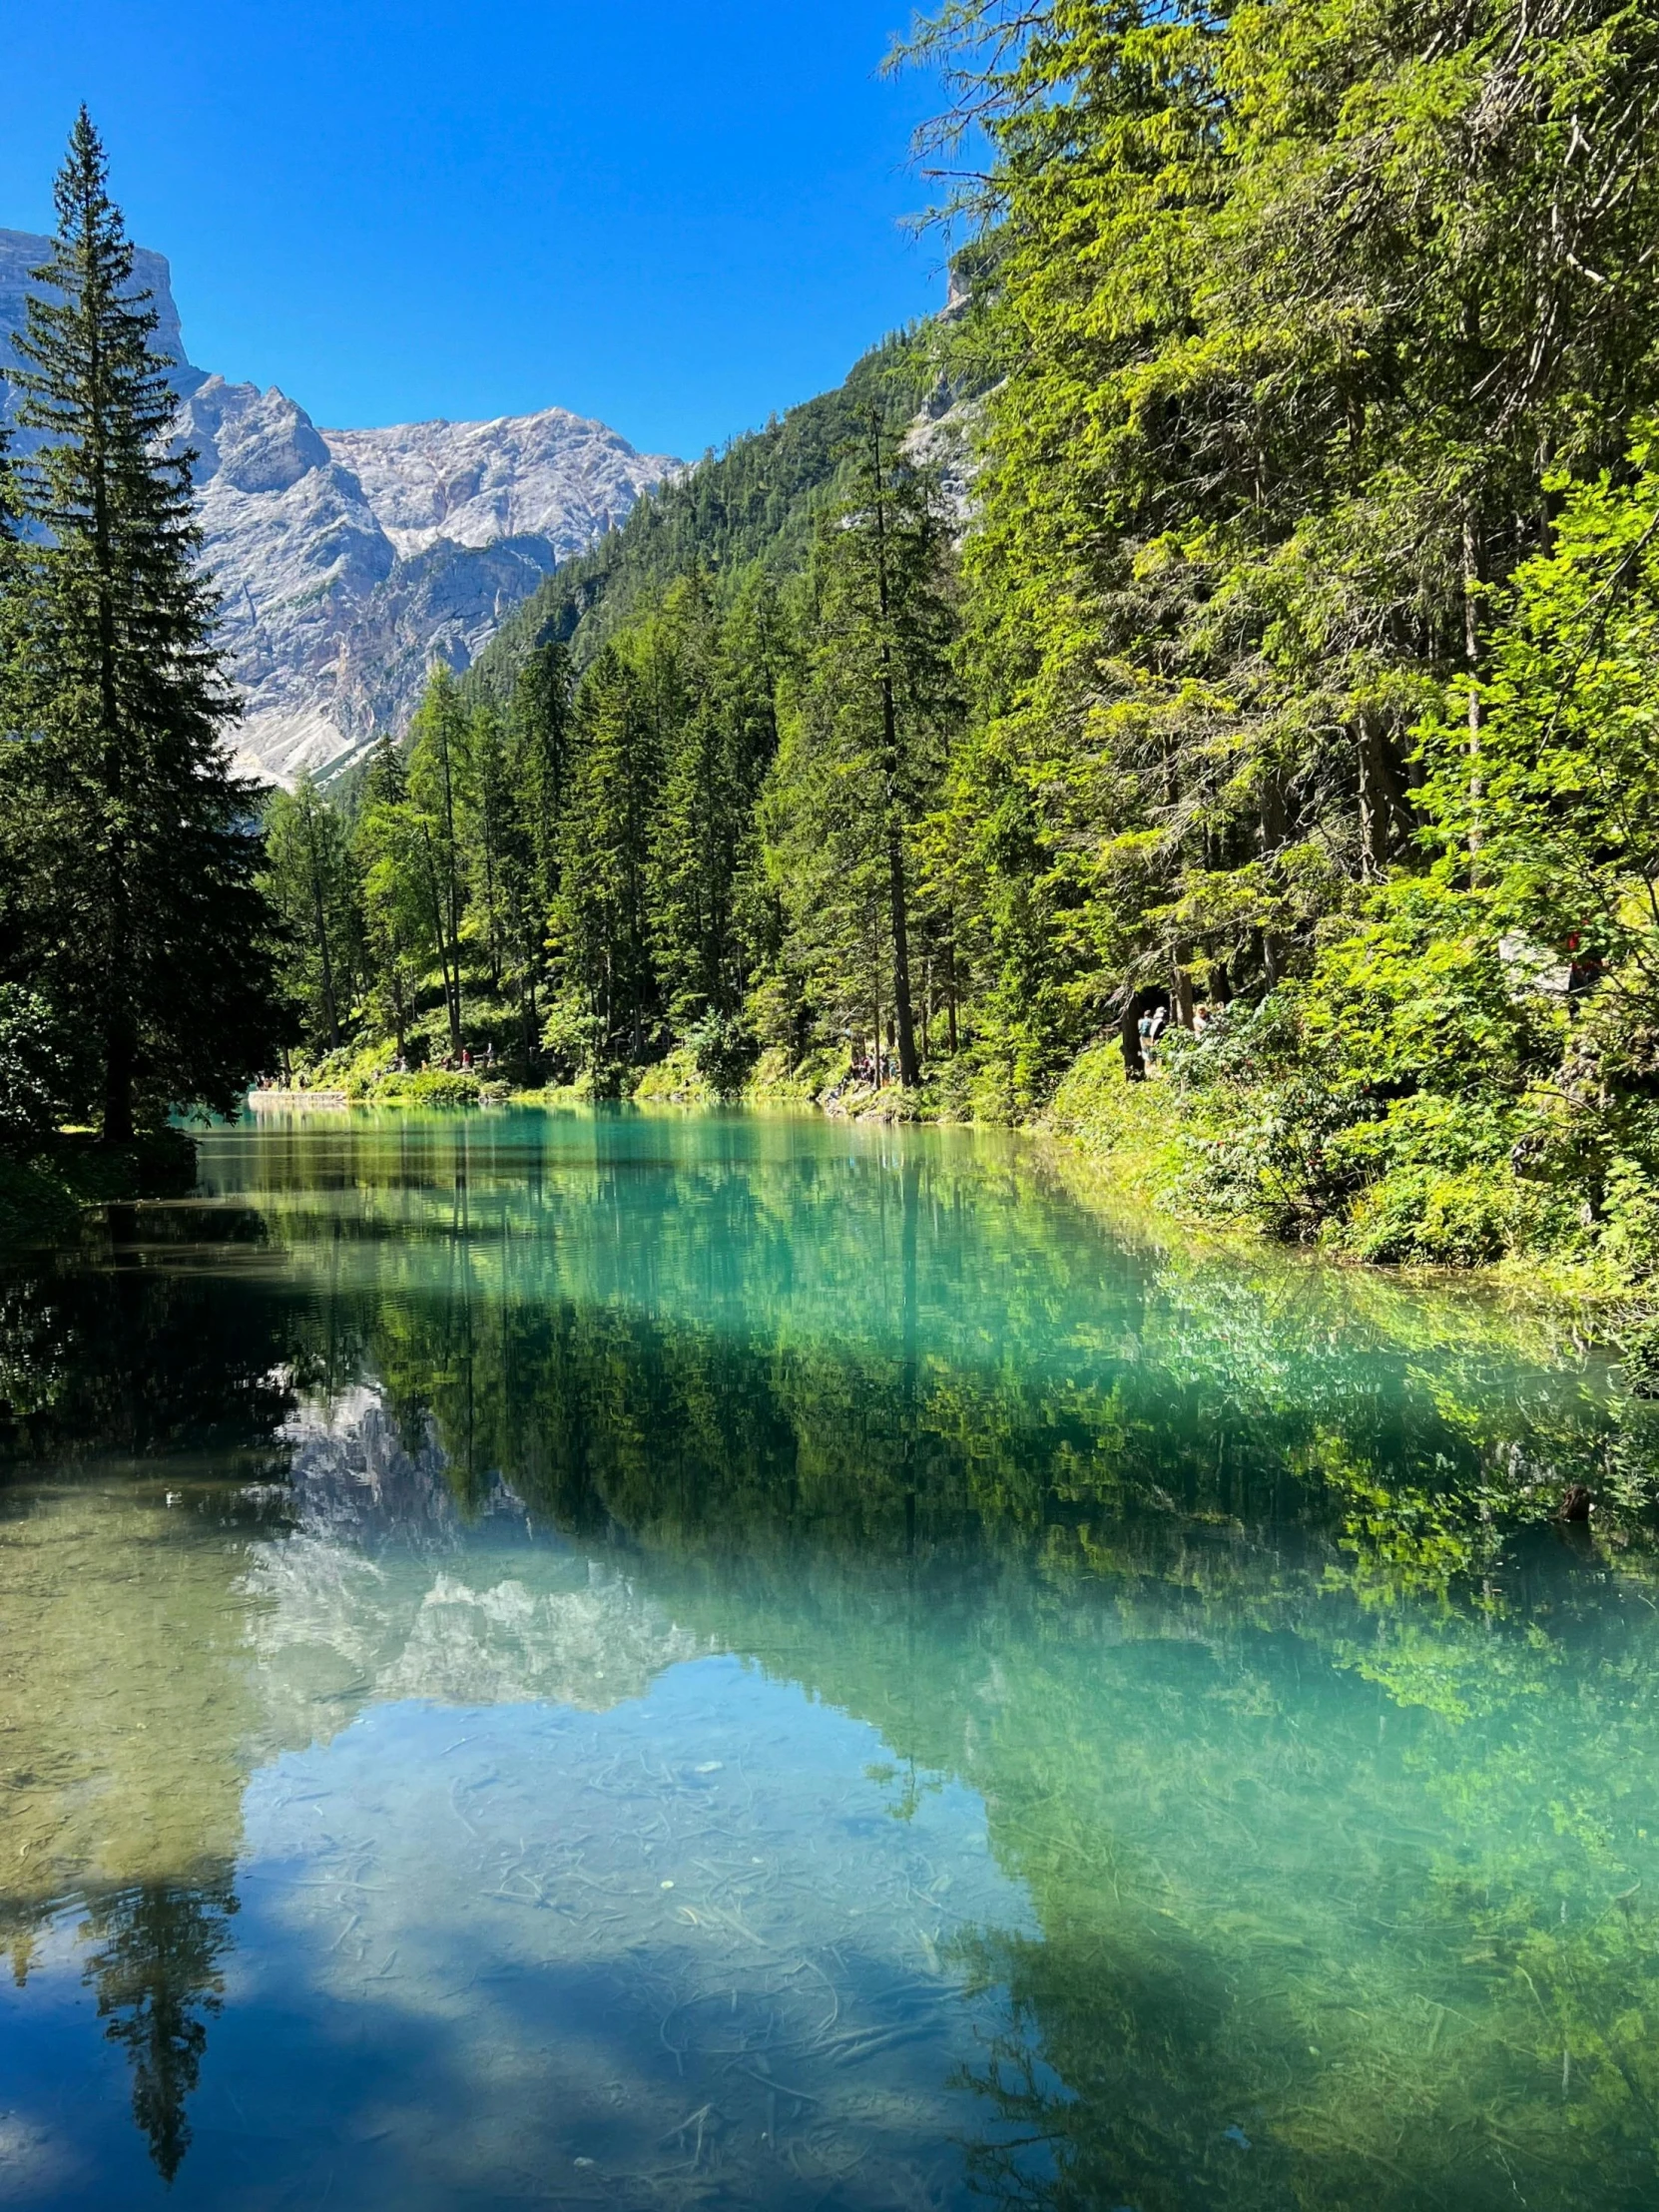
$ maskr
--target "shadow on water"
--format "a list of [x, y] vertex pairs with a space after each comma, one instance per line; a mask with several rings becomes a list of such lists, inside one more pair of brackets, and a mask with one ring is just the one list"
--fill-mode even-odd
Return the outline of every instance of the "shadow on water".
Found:
[[[179, 2174], [209, 2027], [225, 1996], [251, 1789], [399, 1699], [470, 1710], [648, 1713], [660, 1686], [725, 1653], [879, 1739], [851, 1836], [927, 1840], [944, 1790], [971, 1795], [1003, 1893], [915, 1942], [994, 2011], [955, 2057], [961, 2187], [990, 2202], [1072, 2208], [1650, 2205], [1659, 2132], [1659, 1636], [1648, 1481], [1656, 1430], [1591, 1362], [1489, 1306], [1297, 1267], [1201, 1259], [1103, 1233], [1017, 1149], [777, 1125], [616, 1120], [231, 1135], [209, 1159], [209, 1203], [137, 1215], [103, 1251], [0, 1286], [8, 1593], [35, 1597], [8, 1669], [6, 1914], [16, 1958], [78, 1899], [77, 1942], [159, 2172]], [[645, 2100], [660, 2073], [709, 2103], [680, 2198], [729, 2184], [744, 2201], [885, 2203], [874, 2182], [811, 2166], [832, 2048], [798, 2026], [797, 2102], [700, 2059], [698, 2039], [749, 2050], [793, 2001], [732, 1965], [728, 2026], [651, 1913], [671, 1911], [645, 1861], [601, 1871], [621, 1899], [610, 1942], [564, 1959], [564, 1998]], [[487, 1869], [517, 1750], [444, 1820]], [[434, 2015], [421, 2062], [432, 2100], [463, 2094], [468, 2039]], [[769, 2096], [801, 2145], [794, 2175], [739, 2157], [739, 2106], [765, 2141]], [[686, 1781], [637, 1789], [630, 1821], [694, 1819]], [[525, 1854], [502, 1888], [553, 1897], [572, 1869]], [[1584, 1479], [1602, 1502], [1592, 1530], [1556, 1526], [1559, 1495]], [[542, 2032], [508, 1983], [501, 2034], [517, 2050]], [[602, 1797], [611, 1737], [582, 1784]], [[851, 2053], [892, 2029], [875, 2011]]]

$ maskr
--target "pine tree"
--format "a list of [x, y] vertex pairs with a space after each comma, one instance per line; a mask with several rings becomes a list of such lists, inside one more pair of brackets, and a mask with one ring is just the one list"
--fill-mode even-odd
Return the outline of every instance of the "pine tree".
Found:
[[510, 876], [514, 871], [516, 813], [506, 736], [496, 711], [487, 704], [473, 711], [469, 730], [467, 772], [463, 793], [463, 833], [471, 897], [485, 949], [492, 997], [500, 998], [513, 963], [509, 938]]
[[4, 741], [19, 734], [19, 713], [17, 655], [22, 613], [22, 573], [18, 537], [21, 503], [8, 426], [0, 421], [0, 977], [12, 974], [21, 963], [25, 935], [26, 887], [29, 871], [28, 810], [17, 802], [14, 789], [24, 758], [24, 748]]
[[22, 551], [11, 731], [22, 742], [4, 780], [5, 805], [28, 810], [27, 964], [73, 1032], [86, 1065], [87, 1102], [114, 1143], [181, 1103], [230, 1108], [251, 1074], [272, 1058], [284, 1026], [272, 957], [269, 910], [259, 890], [255, 790], [233, 776], [222, 734], [238, 712], [212, 635], [217, 603], [198, 566], [200, 534], [193, 521], [189, 454], [166, 450], [175, 405], [148, 295], [133, 289], [133, 252], [108, 189], [104, 149], [83, 109], [56, 185], [57, 229], [50, 261], [36, 273], [21, 349], [19, 421], [46, 436], [21, 472], [24, 510], [34, 528]]
[[18, 528], [22, 513], [20, 494], [9, 426], [0, 420], [0, 602], [16, 589]]
[[441, 663], [433, 670], [426, 696], [411, 725], [408, 772], [409, 797], [417, 817], [419, 864], [430, 894], [443, 987], [451, 1053], [458, 1062], [462, 1049], [462, 922], [467, 903], [461, 818], [469, 767], [470, 720], [450, 670]]
[[292, 997], [301, 1009], [309, 1044], [326, 1051], [339, 1046], [349, 1024], [358, 976], [362, 931], [356, 875], [345, 822], [325, 801], [308, 773], [301, 776], [292, 793], [274, 793], [266, 809], [266, 891], [284, 926], [288, 951], [282, 964]]
[[587, 1065], [599, 1072], [642, 1061], [659, 1013], [650, 907], [651, 827], [658, 800], [658, 768], [654, 728], [639, 675], [609, 647], [589, 671], [576, 701], [574, 770], [561, 837], [559, 890], [552, 917], [561, 986], [576, 1011]]
[[883, 1011], [890, 1015], [901, 1083], [912, 1087], [920, 1078], [911, 959], [915, 896], [914, 849], [917, 831], [938, 791], [951, 732], [960, 716], [950, 661], [954, 627], [949, 541], [933, 485], [895, 453], [879, 418], [872, 416], [847, 497], [823, 520], [814, 551], [809, 673], [797, 725], [780, 760], [776, 785], [790, 865], [797, 951], [806, 969], [817, 972], [821, 1011], [851, 1021], [869, 1013], [879, 1042]]
[[568, 648], [556, 642], [542, 646], [531, 656], [516, 678], [509, 707], [508, 740], [513, 779], [531, 845], [536, 876], [535, 888], [543, 916], [551, 910], [558, 891], [558, 854], [561, 824], [568, 796], [570, 773], [572, 674]]
[[780, 625], [775, 596], [764, 583], [753, 579], [722, 618], [711, 578], [701, 573], [673, 588], [649, 636], [664, 767], [663, 797], [655, 825], [652, 879], [654, 943], [664, 997], [677, 1032], [692, 1037], [705, 1073], [722, 1086], [740, 1078], [754, 1046], [744, 1007], [756, 959], [749, 888], [757, 846], [755, 804], [777, 746], [775, 697]]
[[382, 735], [371, 753], [353, 837], [353, 856], [360, 883], [373, 1010], [382, 1032], [392, 1035], [399, 1058], [404, 1056], [423, 964], [431, 956], [441, 934], [441, 901], [434, 902], [422, 858], [421, 830], [409, 803], [407, 771], [391, 738]]

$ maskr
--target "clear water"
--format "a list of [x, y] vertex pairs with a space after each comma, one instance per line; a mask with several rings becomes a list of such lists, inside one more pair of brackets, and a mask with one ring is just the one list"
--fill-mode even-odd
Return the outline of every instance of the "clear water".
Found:
[[[211, 1137], [198, 1201], [116, 1212], [82, 1250], [0, 1276], [0, 2202], [57, 2207], [1652, 2207], [1659, 2199], [1659, 1600], [1648, 1498], [1655, 1418], [1573, 1343], [1479, 1300], [1302, 1264], [1204, 1254], [1080, 1204], [1064, 1162], [992, 1137], [846, 1130], [815, 1119], [517, 1115], [346, 1119]], [[1588, 1532], [1552, 1518], [1575, 1480], [1602, 1501]]]

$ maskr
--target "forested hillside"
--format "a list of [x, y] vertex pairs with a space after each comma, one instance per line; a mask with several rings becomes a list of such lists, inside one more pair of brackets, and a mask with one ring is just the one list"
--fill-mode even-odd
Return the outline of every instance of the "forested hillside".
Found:
[[815, 516], [873, 415], [898, 423], [946, 401], [931, 348], [919, 340], [894, 337], [856, 363], [841, 386], [794, 408], [762, 430], [743, 436], [640, 502], [625, 524], [585, 555], [565, 563], [509, 617], [461, 684], [465, 695], [505, 706], [518, 673], [536, 647], [554, 641], [571, 647], [574, 666], [584, 667], [602, 643], [655, 603], [673, 581], [704, 570], [731, 578], [757, 563], [775, 582], [802, 570], [810, 549]]
[[[1175, 1202], [1381, 1258], [1473, 1261], [1525, 1250], [1642, 1274], [1659, 1232], [1659, 764], [1651, 709], [1659, 650], [1659, 492], [1649, 454], [1659, 383], [1659, 188], [1646, 152], [1659, 105], [1659, 22], [1638, 6], [1276, 0], [1228, 12], [1066, 0], [954, 0], [914, 38], [955, 102], [936, 134], [978, 133], [952, 220], [965, 299], [940, 322], [876, 348], [842, 386], [692, 468], [536, 593], [462, 682], [439, 669], [409, 742], [328, 795], [305, 785], [271, 802], [265, 884], [282, 922], [290, 1016], [312, 1062], [355, 1071], [490, 1059], [521, 1083], [702, 1093], [794, 1085], [885, 1111], [1051, 1117], [1135, 1158]], [[941, 483], [931, 428], [961, 395], [972, 462]]]

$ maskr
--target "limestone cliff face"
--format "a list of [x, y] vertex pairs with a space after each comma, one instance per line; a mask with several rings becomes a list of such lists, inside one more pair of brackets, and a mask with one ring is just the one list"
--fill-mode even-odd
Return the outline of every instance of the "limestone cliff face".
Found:
[[435, 660], [463, 670], [492, 634], [502, 618], [555, 565], [555, 543], [539, 535], [462, 547], [435, 533], [426, 547], [401, 558], [352, 469], [338, 461], [303, 410], [280, 392], [209, 377], [182, 405], [177, 434], [182, 445], [194, 449], [205, 557], [222, 595], [223, 631], [247, 711], [238, 737], [245, 765], [281, 782], [306, 768], [326, 772], [366, 746], [380, 730], [403, 730]]
[[[243, 767], [278, 782], [343, 766], [381, 731], [404, 729], [435, 661], [465, 669], [509, 612], [557, 563], [624, 518], [642, 492], [678, 465], [664, 456], [642, 455], [607, 426], [557, 408], [483, 423], [430, 422], [367, 430], [318, 430], [304, 409], [278, 389], [232, 383], [188, 364], [166, 260], [140, 251], [135, 273], [159, 311], [157, 346], [177, 360], [178, 446], [193, 450], [207, 562], [222, 597], [225, 640], [246, 710], [236, 738]], [[0, 420], [14, 411], [5, 371], [17, 361], [10, 334], [22, 326], [30, 272], [46, 259], [48, 240], [0, 230]]]
[[427, 550], [441, 538], [462, 546], [481, 547], [502, 538], [544, 537], [561, 559], [582, 549], [629, 512], [642, 486], [657, 482], [676, 465], [667, 456], [642, 456], [608, 427], [555, 407], [531, 414], [483, 422], [434, 421], [369, 430], [326, 430], [321, 433], [334, 459], [353, 470], [381, 526], [401, 556]]
[[[52, 242], [38, 235], [0, 228], [0, 417], [10, 413], [4, 381], [8, 370], [19, 361], [12, 335], [24, 328], [31, 272], [46, 262]], [[150, 291], [159, 317], [155, 345], [179, 364], [181, 384], [200, 380], [202, 372], [188, 367], [178, 311], [172, 295], [170, 267], [164, 256], [139, 248], [135, 252], [135, 276], [137, 288]]]

